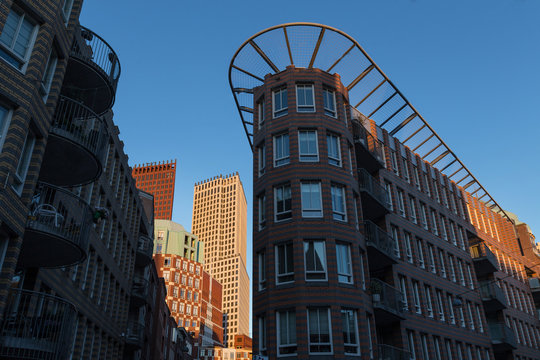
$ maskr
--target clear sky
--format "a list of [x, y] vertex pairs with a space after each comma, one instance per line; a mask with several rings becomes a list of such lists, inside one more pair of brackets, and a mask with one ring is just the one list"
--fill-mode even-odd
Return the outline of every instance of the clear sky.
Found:
[[[354, 37], [378, 65], [461, 159], [501, 206], [515, 213], [540, 236], [540, 136], [540, 0], [439, 0], [428, 0], [274, 1], [85, 0], [80, 21], [107, 40], [118, 54], [122, 68], [114, 112], [130, 165], [177, 158], [178, 162], [173, 219], [190, 230], [194, 183], [219, 174], [239, 172], [245, 188], [249, 210], [252, 203], [252, 169], [251, 152], [228, 85], [228, 65], [235, 51], [250, 36], [265, 28], [282, 23], [300, 21], [319, 22], [339, 29]], [[251, 210], [248, 214], [248, 255], [251, 250]]]

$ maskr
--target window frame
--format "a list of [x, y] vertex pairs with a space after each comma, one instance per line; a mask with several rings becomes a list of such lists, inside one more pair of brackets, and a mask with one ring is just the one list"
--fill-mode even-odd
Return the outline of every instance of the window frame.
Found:
[[[324, 240], [314, 239], [304, 240], [303, 243], [304, 267], [305, 280], [308, 282], [315, 281], [328, 281], [328, 270], [326, 248], [326, 243]], [[317, 254], [315, 243], [322, 244], [322, 264], [323, 270], [312, 269], [308, 269], [308, 257], [309, 246], [313, 243], [314, 254], [314, 258]], [[313, 275], [311, 277], [307, 275]]]
[[[286, 86], [282, 86], [272, 91], [272, 101], [273, 119], [280, 118], [278, 117], [286, 116], [288, 113], [288, 95], [287, 88]], [[281, 96], [280, 100], [283, 101], [283, 95], [285, 98], [285, 102], [284, 107], [276, 108], [276, 96]]]
[[[337, 106], [336, 102], [335, 91], [330, 89], [330, 88], [323, 86], [323, 107], [325, 115], [335, 118], [337, 118]], [[331, 93], [332, 97], [331, 100], [333, 101], [333, 105], [334, 109], [332, 110], [331, 108], [327, 107], [327, 96], [328, 93]]]
[[[331, 321], [330, 308], [321, 307], [313, 307], [315, 308], [308, 307], [306, 311], [307, 313], [307, 323], [308, 345], [308, 354], [313, 355], [333, 354], [332, 326]], [[323, 335], [320, 330], [321, 326], [321, 311], [326, 310], [326, 317], [328, 329], [329, 342], [322, 342], [320, 341], [316, 343], [312, 341], [311, 337], [316, 334], [311, 334], [310, 311], [317, 311], [317, 318], [318, 322], [317, 325], [319, 332], [318, 334], [319, 338]], [[312, 346], [318, 346], [320, 347], [325, 346], [329, 346], [329, 351], [312, 351]]]
[[[13, 182], [12, 187], [15, 192], [20, 196], [22, 193], [28, 172], [32, 159], [32, 157], [36, 141], [36, 136], [32, 130], [29, 128], [22, 148], [19, 157], [16, 170], [13, 174]], [[27, 147], [29, 139], [31, 144]]]
[[[305, 84], [299, 83], [301, 84], [296, 84], [296, 109], [297, 113], [312, 113], [316, 112], [315, 96], [315, 92], [314, 85], [312, 84]], [[300, 89], [309, 89], [307, 88], [311, 89], [311, 97], [312, 105], [307, 104], [308, 97], [307, 94], [306, 90], [304, 90], [304, 95], [306, 102], [306, 104], [300, 104], [299, 99], [300, 101], [299, 90]]]
[[259, 231], [265, 228], [266, 226], [266, 219], [267, 221], [266, 214], [266, 195], [267, 194], [263, 193], [257, 197], [258, 199], [258, 223]]
[[[280, 285], [292, 283], [295, 281], [294, 264], [294, 247], [292, 242], [287, 242], [283, 243], [274, 245], [275, 259], [275, 281], [276, 285]], [[280, 262], [280, 253], [279, 248], [283, 246], [284, 252], [283, 250], [284, 257], [283, 261], [285, 272], [281, 273], [279, 272]], [[288, 252], [289, 245], [290, 247], [290, 255]], [[292, 265], [292, 269], [287, 268]], [[290, 260], [291, 264], [289, 264], [289, 256]]]
[[[318, 162], [319, 160], [318, 139], [318, 135], [317, 130], [301, 129], [303, 130], [298, 130], [298, 144], [299, 162]], [[315, 147], [315, 153], [311, 153], [303, 154], [302, 151], [302, 142], [301, 135], [304, 134], [309, 135], [314, 133]], [[309, 144], [314, 139], [307, 139], [307, 146], [309, 151]]]
[[264, 142], [263, 142], [257, 147], [258, 151], [258, 177], [262, 177], [266, 172], [266, 146]]
[[[291, 186], [288, 182], [287, 184], [282, 184], [274, 187], [274, 222], [278, 222], [285, 221], [292, 218], [292, 193]], [[280, 200], [283, 202], [283, 206], [284, 210], [282, 211], [278, 211], [278, 193], [281, 188], [282, 195], [284, 200]], [[288, 190], [288, 198], [284, 196], [287, 194], [287, 188]], [[289, 206], [287, 209], [287, 199], [289, 202]]]
[[[344, 336], [344, 355], [360, 355], [360, 346], [358, 326], [357, 315], [357, 310], [341, 308], [341, 314], [343, 330], [343, 334], [347, 333], [347, 340]], [[349, 331], [351, 327], [350, 321], [352, 320], [353, 322], [354, 333], [350, 333]], [[356, 347], [356, 352], [347, 351], [348, 346], [349, 348]], [[353, 338], [355, 342], [346, 342]], [[347, 329], [347, 332], [344, 331]]]
[[[304, 218], [322, 218], [323, 216], [322, 194], [321, 183], [320, 181], [306, 181], [300, 181], [301, 206], [302, 216]], [[317, 191], [311, 191], [315, 189], [319, 190], [317, 195]], [[309, 192], [309, 196], [305, 197], [304, 194], [308, 194]], [[315, 207], [307, 207], [307, 205], [313, 206]], [[308, 201], [311, 204], [307, 204]], [[315, 203], [318, 201], [318, 204]]]
[[[3, 41], [0, 41], [0, 52], [4, 52], [10, 59], [7, 59], [1, 55], [0, 56], [4, 61], [19, 71], [24, 74], [26, 71], [31, 55], [33, 51], [39, 27], [38, 23], [24, 12], [23, 10], [18, 7], [13, 5], [10, 9], [6, 19], [6, 23], [12, 11], [20, 17], [17, 23], [17, 27], [15, 31], [10, 45], [5, 44]], [[25, 20], [32, 26], [24, 56], [22, 57], [13, 50], [13, 49], [20, 34], [21, 27]], [[18, 67], [9, 60], [19, 63]], [[3, 35], [5, 29], [3, 29], [0, 37]]]
[[[341, 142], [341, 136], [328, 132], [326, 138], [327, 142], [327, 146], [328, 164], [338, 167], [342, 167], [342, 163]], [[331, 154], [331, 146], [335, 146], [336, 150], [337, 150], [337, 154]]]
[[266, 270], [266, 260], [265, 255], [266, 257], [265, 251], [261, 251], [257, 253], [258, 263], [258, 291], [262, 291], [266, 289], [267, 285]]
[[[276, 311], [276, 331], [277, 353], [277, 357], [293, 356], [297, 354], [297, 347], [296, 324], [296, 313], [294, 309], [284, 310]], [[286, 318], [287, 322], [286, 327], [287, 332], [286, 337], [288, 342], [283, 344], [281, 343], [282, 337], [280, 333], [281, 328], [282, 314], [286, 314]], [[282, 353], [282, 348], [290, 348], [291, 352]], [[294, 321], [290, 322], [290, 314], [294, 314]], [[293, 341], [291, 329], [292, 331], [294, 327], [294, 343]]]
[[43, 101], [46, 102], [53, 82], [56, 70], [58, 60], [58, 56], [53, 46], [49, 53], [49, 55], [42, 78], [39, 88], [39, 92], [42, 96]]
[[[281, 133], [273, 136], [273, 147], [274, 167], [278, 167], [286, 165], [290, 163], [290, 136], [286, 131], [285, 133]], [[279, 144], [281, 153], [282, 151], [282, 155], [279, 159], [277, 150]], [[284, 140], [286, 137], [286, 141]], [[286, 148], [285, 146], [286, 143]]]
[[[346, 199], [345, 186], [337, 184], [331, 184], [331, 189], [332, 209], [333, 219], [337, 221], [343, 222], [347, 222], [347, 206]], [[339, 191], [342, 199], [342, 203], [343, 207], [342, 209], [336, 209], [336, 201], [338, 197], [337, 191]]]
[[[336, 242], [336, 270], [338, 278], [339, 283], [349, 284], [353, 284], [354, 279], [353, 274], [352, 261], [351, 252], [351, 248], [350, 244], [340, 242]], [[347, 259], [342, 259], [343, 253], [338, 247], [346, 247], [346, 254]], [[346, 269], [349, 273], [344, 272]], [[343, 269], [344, 271], [339, 271]]]

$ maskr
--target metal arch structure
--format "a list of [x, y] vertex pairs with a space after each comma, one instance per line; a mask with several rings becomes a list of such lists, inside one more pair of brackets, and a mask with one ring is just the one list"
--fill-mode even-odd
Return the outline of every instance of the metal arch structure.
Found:
[[412, 150], [431, 165], [436, 167], [450, 179], [481, 201], [493, 211], [502, 215], [512, 222], [510, 218], [471, 172], [364, 50], [355, 39], [340, 30], [321, 24], [305, 22], [296, 22], [273, 26], [257, 33], [244, 42], [234, 54], [229, 67], [229, 84], [251, 148], [253, 148], [253, 89], [263, 84], [265, 75], [279, 73], [291, 65], [304, 68], [318, 68], [325, 71], [340, 74], [342, 83], [347, 87], [351, 105]]

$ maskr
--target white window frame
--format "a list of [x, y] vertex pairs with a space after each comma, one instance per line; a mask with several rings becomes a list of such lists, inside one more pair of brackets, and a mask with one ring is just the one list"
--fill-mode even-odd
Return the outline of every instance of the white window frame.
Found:
[[403, 308], [406, 311], [410, 310], [409, 309], [408, 304], [407, 287], [406, 283], [406, 279], [405, 277], [400, 275], [399, 278], [399, 283], [401, 294], [402, 292]]
[[[45, 102], [47, 101], [51, 86], [55, 75], [58, 57], [54, 48], [51, 48], [45, 69], [42, 77], [42, 81], [40, 82], [39, 91], [42, 96], [43, 101]], [[65, 0], [68, 1], [70, 0]]]
[[[290, 184], [283, 184], [274, 188], [274, 221], [277, 222], [288, 220], [292, 217], [292, 195], [291, 188]], [[283, 198], [282, 202], [284, 210], [278, 212], [278, 194], [280, 190]], [[286, 208], [286, 203], [288, 199], [290, 201], [291, 205], [289, 209]], [[288, 192], [289, 196], [287, 199], [285, 196]]]
[[[327, 136], [327, 144], [328, 158], [329, 164], [339, 167], [343, 166], [342, 165], [341, 145], [341, 141], [340, 136], [337, 135], [332, 133], [328, 133]], [[331, 146], [336, 146], [337, 152], [337, 156], [336, 158], [335, 154], [330, 154]]]
[[[335, 118], [337, 118], [337, 109], [336, 102], [335, 91], [329, 89], [325, 87], [323, 87], [323, 106], [325, 115]], [[327, 106], [330, 99], [333, 103], [333, 110]], [[331, 94], [331, 98], [330, 96], [329, 94]]]
[[433, 232], [437, 237], [439, 234], [437, 220], [437, 215], [435, 210], [431, 210], [432, 224], [432, 228]]
[[452, 295], [448, 294], [447, 295], [448, 307], [450, 324], [456, 324], [455, 314], [454, 312]]
[[21, 195], [25, 184], [26, 178], [31, 161], [34, 148], [36, 140], [34, 133], [29, 129], [23, 146], [21, 152], [16, 170], [13, 175], [13, 183], [12, 187], [17, 194]]
[[394, 209], [393, 201], [392, 196], [392, 186], [390, 182], [386, 181], [384, 183], [386, 193], [387, 193], [388, 202], [390, 211], [393, 211]]
[[[278, 89], [277, 89], [272, 92], [273, 119], [278, 118], [284, 116], [288, 114], [288, 96], [287, 89], [286, 87], [282, 87]], [[281, 101], [283, 101], [283, 94], [285, 94], [285, 104], [281, 104], [285, 106], [283, 106], [279, 108], [276, 107], [276, 97], [279, 96]]]
[[[338, 221], [345, 222], [347, 221], [347, 207], [346, 200], [345, 187], [337, 184], [332, 184], [331, 187], [332, 209], [333, 215], [333, 219]], [[340, 196], [342, 198], [342, 202], [343, 208], [341, 209], [336, 209], [337, 205], [338, 201], [337, 201]]]
[[62, 7], [62, 14], [64, 21], [66, 25], [68, 24], [72, 9], [73, 3], [75, 1], [71, 0], [64, 0], [64, 3]]
[[416, 314], [422, 314], [422, 309], [420, 296], [419, 289], [419, 282], [415, 280], [412, 281], [413, 293], [413, 298], [415, 310]]
[[444, 305], [443, 301], [442, 291], [438, 289], [436, 289], [436, 297], [437, 307], [439, 318], [440, 321], [444, 322], [445, 320]]
[[[336, 245], [336, 265], [338, 278], [338, 282], [342, 283], [351, 284], [353, 283], [353, 276], [351, 256], [351, 250], [349, 244], [341, 243], [337, 242]], [[342, 251], [345, 247], [345, 253]], [[345, 259], [343, 258], [345, 255]]]
[[427, 341], [427, 335], [425, 334], [421, 334], [421, 346], [423, 355], [423, 359], [427, 360], [428, 358], [429, 360], [429, 351]]
[[457, 278], [454, 265], [454, 256], [451, 254], [448, 255], [448, 260], [450, 272], [450, 279], [455, 283], [457, 282]]
[[406, 258], [409, 263], [413, 263], [413, 256], [411, 240], [411, 234], [407, 232], [404, 232], [404, 236], [405, 250]]
[[433, 318], [434, 318], [433, 306], [432, 302], [431, 293], [431, 287], [428, 285], [424, 285], [424, 289], [426, 300], [426, 308], [428, 317]]
[[[342, 318], [343, 324], [342, 324], [345, 334], [345, 329], [350, 330], [351, 324], [355, 332], [351, 335], [348, 330], [347, 333], [351, 339], [355, 342], [346, 342], [350, 339], [344, 339], [344, 349], [345, 347], [344, 354], [347, 355], [360, 355], [360, 344], [358, 331], [357, 314], [356, 310], [346, 309], [341, 309]], [[352, 352], [347, 350], [348, 346], [350, 348], [355, 347], [356, 351]], [[351, 319], [353, 322], [353, 324], [348, 323]], [[344, 322], [343, 319], [347, 319]], [[352, 319], [349, 316], [351, 315]], [[354, 337], [354, 339], [351, 338]]]
[[[296, 331], [296, 315], [294, 310], [284, 310], [276, 312], [276, 329], [277, 351], [277, 357], [289, 356], [295, 356], [297, 352]], [[282, 320], [282, 314], [286, 314], [286, 319], [287, 323], [286, 326], [287, 332], [286, 337], [288, 342], [284, 344], [280, 343], [281, 339], [280, 329], [281, 331], [280, 323]], [[292, 342], [291, 333], [291, 324], [294, 329], [294, 342]], [[290, 323], [290, 314], [294, 314], [295, 319], [294, 323]], [[282, 349], [286, 349], [291, 348], [291, 352], [282, 353]]]
[[[11, 57], [14, 61], [19, 63], [18, 67], [9, 60], [1, 56], [0, 58], [14, 68], [23, 73], [25, 73], [35, 44], [35, 41], [39, 27], [36, 22], [23, 11], [13, 5], [8, 14], [8, 19], [12, 12], [18, 15], [19, 19], [17, 25], [14, 36], [10, 45], [5, 44], [0, 40], [0, 48], [5, 52], [7, 56]], [[21, 25], [26, 21], [33, 27], [30, 35], [25, 54], [22, 57], [13, 51], [16, 41], [20, 33]], [[0, 35], [0, 37], [3, 33], [3, 30]]]
[[[280, 285], [284, 284], [293, 283], [294, 281], [294, 250], [292, 242], [286, 242], [286, 243], [275, 245], [275, 263], [276, 285]], [[284, 247], [284, 270], [283, 274], [279, 272], [280, 259], [279, 250], [280, 247]], [[292, 269], [288, 269], [287, 261], [290, 256], [292, 259]], [[290, 255], [287, 249], [290, 244]]]
[[321, 189], [321, 185], [320, 181], [303, 181], [300, 183], [301, 195], [301, 203], [302, 217], [307, 218], [319, 218], [323, 217], [322, 198]]
[[425, 262], [423, 246], [422, 241], [420, 238], [416, 238], [416, 244], [418, 256], [417, 255], [418, 260], [418, 264], [420, 268], [425, 269]]
[[397, 258], [400, 258], [401, 256], [400, 248], [399, 243], [399, 235], [397, 226], [393, 225], [391, 225], [391, 234], [394, 241], [394, 253]]
[[427, 213], [426, 205], [424, 203], [420, 202], [420, 213], [421, 223], [422, 227], [426, 230], [428, 230]]
[[415, 360], [416, 358], [415, 346], [414, 333], [412, 330], [407, 330], [408, 349], [409, 349], [410, 356], [410, 360]]
[[264, 193], [258, 196], [258, 207], [259, 205], [258, 212], [258, 222], [259, 230], [265, 229], [266, 225], [266, 194]]
[[[333, 354], [333, 349], [332, 328], [331, 323], [330, 308], [307, 308], [307, 322], [308, 344], [308, 352], [310, 355], [327, 354]], [[320, 336], [320, 328], [321, 312], [326, 312], [326, 317], [328, 324], [329, 342], [312, 343], [310, 329], [311, 331], [310, 322], [310, 311], [317, 311], [319, 334]], [[331, 351], [323, 351], [325, 352], [317, 351], [312, 351], [311, 348], [313, 346], [329, 346]]]
[[[305, 240], [303, 243], [304, 265], [305, 281], [327, 281], [327, 265], [326, 246], [326, 242], [323, 240]], [[321, 261], [322, 269], [308, 269], [308, 252], [310, 244], [313, 244], [314, 253], [314, 257], [317, 255], [316, 246], [320, 246], [322, 243], [322, 256]]]
[[[289, 164], [290, 162], [290, 138], [288, 133], [281, 133], [273, 137], [273, 143], [274, 167], [277, 167]], [[277, 149], [279, 145], [282, 153], [282, 156], [278, 158], [278, 153]]]
[[262, 97], [257, 104], [258, 117], [258, 121], [259, 127], [260, 129], [264, 125], [265, 119], [265, 99], [266, 98]]
[[410, 217], [413, 223], [417, 224], [417, 218], [416, 203], [415, 198], [411, 196], [409, 196], [409, 203], [410, 213]]
[[[299, 158], [299, 162], [319, 162], [318, 141], [317, 130], [298, 130], [298, 144]], [[307, 137], [307, 141], [308, 153], [302, 153], [302, 141], [301, 137], [304, 133]], [[310, 152], [309, 145], [313, 139], [308, 138], [314, 135], [315, 145], [314, 153]]]
[[445, 263], [445, 258], [444, 251], [440, 249], [439, 248], [438, 252], [440, 264], [440, 272], [442, 277], [446, 279], [447, 275]]
[[432, 273], [436, 273], [435, 259], [434, 254], [434, 247], [433, 245], [428, 243], [427, 245], [428, 249], [428, 258], [430, 262], [429, 266]]
[[266, 273], [266, 257], [265, 259], [266, 254], [265, 251], [262, 251], [258, 253], [258, 290], [261, 291], [265, 289], [266, 289], [267, 284]]
[[[313, 84], [296, 84], [296, 100], [297, 112], [302, 113], [312, 113], [316, 111], [315, 100], [314, 88]], [[300, 100], [299, 91], [300, 89], [304, 89], [304, 93], [306, 102], [306, 104], [300, 104]], [[311, 89], [311, 104], [308, 104], [308, 93], [310, 92], [305, 89]]]
[[258, 148], [258, 176], [260, 177], [264, 175], [266, 171], [266, 147], [264, 141]]
[[409, 175], [409, 170], [407, 162], [407, 159], [404, 157], [402, 157], [402, 162], [403, 168], [404, 172], [403, 170], [405, 180], [409, 183], [411, 182], [410, 173]]
[[421, 191], [421, 185], [420, 178], [419, 174], [418, 167], [413, 165], [413, 171], [415, 179], [415, 185], [417, 189], [417, 190]]
[[259, 332], [259, 343], [258, 341], [259, 348], [259, 352], [263, 355], [266, 353], [267, 347], [266, 324], [266, 319], [263, 315], [258, 318]]
[[391, 159], [392, 169], [395, 174], [399, 176], [400, 176], [399, 167], [398, 168], [397, 157], [397, 152], [393, 150], [390, 151]]
[[404, 196], [404, 191], [398, 188], [397, 191], [397, 198], [398, 212], [400, 216], [405, 217], [405, 211]]

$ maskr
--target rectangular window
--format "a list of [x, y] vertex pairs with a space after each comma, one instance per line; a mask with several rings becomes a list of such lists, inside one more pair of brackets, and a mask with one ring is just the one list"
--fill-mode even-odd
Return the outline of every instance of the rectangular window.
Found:
[[416, 359], [415, 346], [414, 334], [413, 331], [409, 330], [407, 330], [408, 350], [409, 350], [410, 360], [414, 360]]
[[408, 311], [408, 298], [407, 294], [406, 281], [405, 277], [400, 275], [399, 278], [399, 282], [400, 290], [402, 294], [403, 302], [403, 309], [406, 311]]
[[445, 217], [441, 216], [441, 230], [442, 238], [447, 241], [448, 241], [448, 237], [447, 233]]
[[405, 212], [404, 197], [403, 190], [399, 189], [397, 189], [397, 197], [398, 213], [403, 217], [405, 217]]
[[325, 241], [310, 240], [308, 241], [304, 241], [304, 249], [305, 271], [306, 280], [326, 280], [327, 278], [326, 260], [325, 247]]
[[73, 0], [64, 0], [64, 3], [62, 9], [62, 13], [65, 23], [67, 24], [69, 20], [69, 16], [70, 16], [73, 3]]
[[298, 131], [299, 153], [299, 162], [317, 162], [319, 159], [318, 150], [317, 131], [313, 130], [302, 130]]
[[400, 258], [400, 251], [399, 240], [398, 229], [396, 226], [392, 225], [391, 226], [391, 232], [392, 238], [394, 241], [394, 253], [397, 258]]
[[433, 313], [433, 309], [431, 295], [431, 290], [430, 286], [426, 285], [424, 285], [425, 296], [426, 300], [426, 308], [428, 317], [432, 318], [434, 317]]
[[315, 112], [315, 107], [314, 94], [313, 85], [296, 85], [297, 101], [297, 112]]
[[350, 250], [350, 246], [347, 244], [336, 243], [336, 255], [337, 263], [338, 281], [342, 283], [349, 283], [349, 284], [353, 282], [352, 271], [351, 255]]
[[287, 94], [287, 89], [286, 87], [273, 91], [273, 118], [277, 118], [282, 116], [287, 115], [288, 111]]
[[415, 198], [411, 196], [409, 196], [409, 197], [410, 217], [413, 223], [417, 224], [417, 215]]
[[454, 256], [450, 254], [448, 258], [448, 261], [450, 273], [450, 279], [454, 282], [458, 281], [457, 280], [454, 264]]
[[358, 331], [356, 311], [346, 309], [342, 309], [341, 312], [342, 325], [343, 329], [344, 346], [346, 355], [358, 355], [360, 352], [359, 340]]
[[427, 340], [427, 335], [425, 334], [421, 334], [421, 343], [422, 349], [423, 359], [426, 360], [430, 359], [429, 354]]
[[259, 291], [265, 290], [266, 286], [266, 265], [265, 252], [261, 252], [259, 253], [258, 254], [258, 274], [259, 282], [258, 280]]
[[331, 325], [330, 320], [330, 308], [311, 308], [307, 310], [308, 315], [309, 345], [309, 353], [311, 354], [332, 353]]
[[321, 186], [320, 182], [312, 181], [308, 182], [301, 182], [301, 193], [302, 213], [302, 217], [322, 217], [323, 215], [321, 193]]
[[406, 158], [402, 158], [402, 165], [404, 177], [406, 181], [410, 183], [410, 176], [409, 172], [408, 165]]
[[445, 261], [444, 256], [444, 252], [441, 250], [438, 251], [439, 256], [440, 266], [440, 273], [443, 278], [446, 278], [447, 274], [446, 273]]
[[54, 49], [51, 49], [50, 53], [40, 85], [39, 91], [42, 96], [43, 100], [46, 101], [48, 96], [54, 75], [57, 63], [58, 58]]
[[420, 202], [420, 215], [421, 223], [422, 227], [426, 230], [428, 230], [427, 215], [426, 205]]
[[415, 185], [417, 189], [417, 190], [421, 191], [421, 185], [419, 173], [417, 166], [413, 166], [413, 170], [415, 181]]
[[283, 165], [289, 164], [290, 160], [289, 145], [289, 135], [285, 133], [280, 135], [274, 136], [274, 167], [277, 167]]
[[409, 233], [405, 232], [404, 235], [405, 251], [407, 260], [409, 263], [413, 263], [413, 257], [411, 241], [411, 236]]
[[422, 313], [421, 304], [418, 286], [419, 286], [417, 281], [414, 281], [412, 282], [413, 286], [413, 296], [415, 311], [417, 314], [421, 314]]
[[37, 31], [37, 27], [33, 21], [29, 19], [27, 15], [14, 8], [12, 8], [8, 15], [1, 34], [0, 35], [0, 56], [19, 70], [24, 71], [25, 67], [29, 60], [35, 37]]
[[384, 183], [385, 189], [387, 196], [389, 207], [389, 208], [392, 212], [394, 209], [393, 205], [393, 201], [391, 183], [390, 183], [386, 181]]
[[336, 109], [335, 92], [326, 88], [323, 88], [323, 95], [324, 111], [326, 115], [336, 118]]
[[327, 136], [327, 140], [328, 154], [329, 163], [336, 166], [341, 166], [341, 158], [340, 141], [340, 137], [336, 135], [332, 134], [328, 134]]
[[346, 221], [346, 214], [345, 191], [345, 187], [337, 185], [332, 185], [331, 188], [332, 201], [333, 219], [341, 221]]
[[476, 304], [475, 307], [476, 312], [476, 316], [478, 320], [478, 325], [479, 331], [480, 333], [484, 333], [484, 329], [482, 319], [480, 308], [480, 306]]
[[436, 360], [442, 360], [440, 346], [439, 338], [438, 337], [434, 337], [434, 342], [435, 352]]
[[279, 186], [274, 189], [275, 197], [275, 221], [279, 221], [291, 218], [292, 215], [291, 210], [291, 189], [289, 184], [285, 185]]
[[265, 194], [263, 194], [258, 197], [258, 204], [259, 208], [258, 210], [259, 230], [260, 230], [264, 229], [266, 225], [266, 198]]
[[428, 254], [429, 266], [430, 270], [432, 273], [436, 273], [435, 261], [434, 256], [434, 252], [433, 245], [429, 244], [427, 244], [428, 250]]
[[276, 318], [277, 326], [277, 334], [278, 356], [283, 355], [289, 355], [296, 354], [297, 350], [296, 331], [296, 318], [294, 310], [278, 311]]
[[395, 174], [399, 176], [399, 169], [397, 161], [397, 156], [396, 151], [392, 151], [392, 150], [390, 151], [391, 157], [392, 168]]
[[258, 320], [259, 330], [259, 351], [261, 355], [265, 355], [266, 353], [267, 346], [266, 335], [266, 319], [264, 316], [260, 316]]
[[20, 156], [18, 164], [17, 169], [14, 175], [13, 187], [18, 194], [20, 195], [22, 192], [31, 160], [32, 153], [34, 148], [35, 141], [35, 137], [32, 131], [29, 130]]
[[264, 143], [258, 147], [258, 171], [259, 177], [264, 175], [265, 174], [266, 164], [266, 148]]
[[419, 267], [423, 269], [425, 268], [425, 264], [423, 248], [422, 240], [420, 238], [416, 238], [417, 249], [417, 253], [418, 263]]
[[4, 141], [5, 140], [10, 121], [11, 115], [12, 112], [6, 108], [1, 105], [0, 106], [0, 150], [2, 149]]
[[257, 104], [259, 128], [263, 126], [265, 119], [265, 105], [264, 96]]
[[441, 290], [436, 290], [437, 309], [438, 311], [439, 320], [444, 322], [445, 320], [444, 307], [443, 300], [443, 296]]
[[285, 243], [287, 244], [282, 244], [275, 247], [276, 261], [276, 283], [280, 284], [292, 282], [294, 281], [294, 274], [293, 251], [293, 247], [292, 243]]
[[449, 315], [449, 319], [451, 324], [455, 324], [455, 316], [453, 306], [453, 302], [452, 295], [448, 294], [447, 296]]

